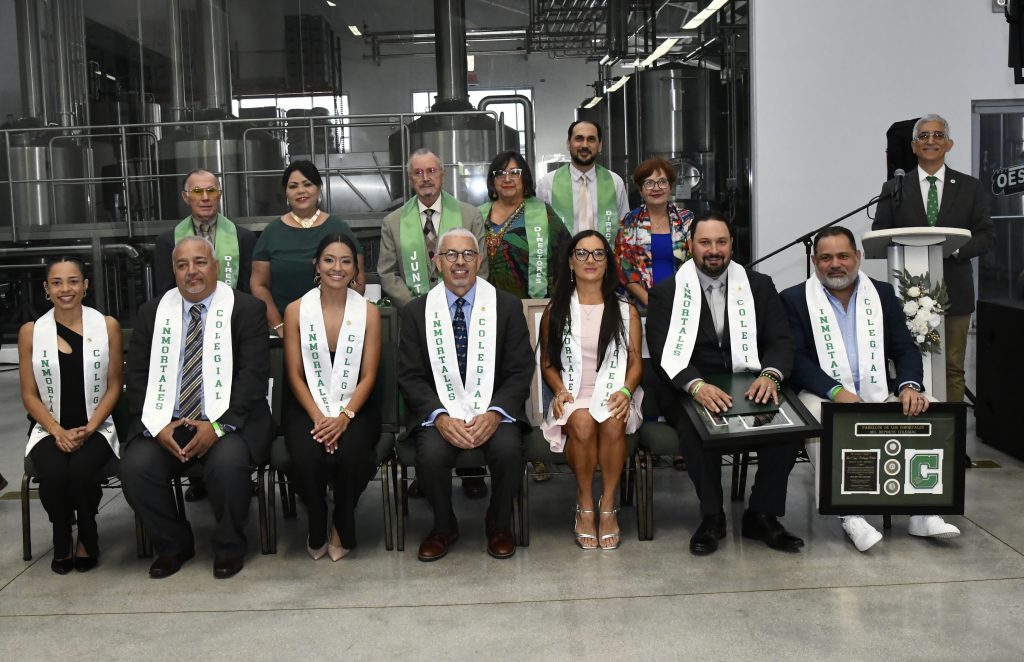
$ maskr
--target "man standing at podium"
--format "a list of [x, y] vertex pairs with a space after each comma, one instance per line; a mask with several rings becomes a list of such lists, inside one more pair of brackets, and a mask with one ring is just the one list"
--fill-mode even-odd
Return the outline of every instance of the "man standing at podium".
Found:
[[[968, 331], [975, 306], [975, 297], [971, 259], [987, 252], [993, 244], [994, 230], [989, 211], [989, 198], [980, 181], [964, 173], [952, 170], [945, 165], [945, 155], [954, 147], [947, 121], [938, 115], [928, 114], [916, 121], [913, 131], [912, 149], [918, 160], [918, 167], [906, 174], [899, 205], [896, 198], [890, 198], [879, 203], [872, 230], [912, 227], [947, 227], [968, 229], [973, 237], [943, 261], [943, 276], [949, 292], [950, 306], [945, 318], [946, 388], [948, 402], [963, 402], [965, 390], [964, 366]], [[896, 179], [883, 184], [882, 197], [892, 193], [896, 186]]]

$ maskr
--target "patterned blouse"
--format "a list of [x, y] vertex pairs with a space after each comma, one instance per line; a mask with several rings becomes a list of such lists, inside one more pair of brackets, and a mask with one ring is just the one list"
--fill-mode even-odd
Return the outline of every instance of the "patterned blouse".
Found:
[[[622, 221], [620, 230], [616, 238], [615, 251], [620, 267], [620, 280], [624, 286], [630, 283], [640, 283], [648, 290], [654, 285], [651, 249], [651, 226], [650, 215], [645, 204], [627, 213]], [[672, 250], [676, 263], [676, 268], [690, 256], [688, 241], [689, 226], [694, 217], [693, 213], [669, 203], [668, 212], [672, 238]]]
[[[516, 215], [507, 221], [508, 226], [496, 249], [495, 255], [491, 256], [486, 240], [484, 246], [489, 262], [489, 275], [487, 280], [497, 288], [510, 293], [521, 299], [529, 299], [528, 281], [529, 247], [527, 242], [524, 211], [521, 207]], [[557, 271], [571, 236], [558, 215], [550, 206], [546, 204], [548, 221], [548, 257], [547, 272], [548, 290], [545, 296], [550, 296], [553, 291]], [[486, 233], [489, 239], [500, 232], [489, 215], [485, 220]]]

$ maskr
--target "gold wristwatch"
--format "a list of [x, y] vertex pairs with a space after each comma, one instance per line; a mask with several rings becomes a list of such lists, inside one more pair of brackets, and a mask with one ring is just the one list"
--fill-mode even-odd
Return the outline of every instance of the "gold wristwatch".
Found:
[[350, 409], [347, 408], [343, 409], [341, 413], [347, 416], [350, 420], [355, 418], [356, 414], [357, 413], [353, 411]]

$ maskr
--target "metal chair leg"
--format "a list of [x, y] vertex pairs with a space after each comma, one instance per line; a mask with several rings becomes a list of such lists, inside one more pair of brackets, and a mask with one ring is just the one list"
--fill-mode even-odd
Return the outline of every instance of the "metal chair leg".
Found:
[[653, 456], [648, 450], [646, 453], [646, 466], [647, 475], [644, 486], [645, 496], [644, 494], [645, 519], [645, 540], [652, 540], [654, 532], [654, 524], [653, 487], [654, 475]]
[[277, 482], [280, 486], [281, 500], [281, 506], [283, 517], [287, 519], [289, 516], [289, 505], [287, 491], [287, 484], [284, 479], [281, 471], [274, 471]]
[[288, 499], [288, 511], [286, 514], [286, 518], [291, 519], [297, 517], [297, 499], [296, 492], [287, 475], [280, 471], [279, 476], [282, 486], [282, 491], [287, 491]]
[[408, 499], [406, 485], [407, 474], [406, 468], [403, 464], [400, 468], [400, 476], [395, 486], [397, 507], [397, 525], [396, 529], [397, 539], [397, 551], [404, 551], [405, 547], [405, 518], [408, 513]]
[[270, 469], [266, 472], [265, 495], [267, 510], [267, 515], [268, 541], [270, 545], [271, 553], [276, 554], [277, 533], [276, 522], [276, 496], [275, 492], [276, 488], [275, 479], [276, 472]]
[[267, 472], [265, 466], [260, 466], [257, 470], [257, 495], [261, 545], [261, 553], [265, 555], [273, 553], [271, 544], [269, 538], [269, 526], [267, 518], [266, 491], [265, 480]]
[[28, 561], [32, 560], [31, 547], [31, 539], [30, 486], [30, 477], [25, 473], [22, 480], [21, 491], [22, 537], [23, 537], [23, 560]]
[[391, 551], [394, 547], [392, 525], [391, 501], [390, 496], [389, 478], [388, 474], [389, 470], [389, 460], [386, 459], [380, 467], [383, 517], [384, 521], [385, 541], [385, 546], [387, 551]]
[[172, 478], [172, 488], [174, 493], [176, 506], [180, 520], [187, 520], [181, 478], [179, 477]]
[[529, 473], [528, 464], [524, 466], [520, 495], [517, 501], [519, 503], [518, 514], [518, 524], [519, 530], [517, 533], [518, 544], [523, 547], [528, 547], [530, 543], [530, 536], [529, 497]]
[[740, 471], [739, 494], [739, 499], [741, 502], [745, 498], [748, 473], [748, 469], [750, 461], [750, 452], [743, 452]]
[[140, 558], [149, 558], [153, 556], [152, 544], [145, 532], [145, 527], [140, 515], [135, 514], [135, 525], [137, 549], [137, 556]]
[[743, 497], [739, 490], [739, 483], [741, 459], [741, 455], [738, 453], [732, 455], [732, 463], [731, 472], [732, 476], [731, 483], [731, 493], [730, 497], [732, 501], [742, 501]]

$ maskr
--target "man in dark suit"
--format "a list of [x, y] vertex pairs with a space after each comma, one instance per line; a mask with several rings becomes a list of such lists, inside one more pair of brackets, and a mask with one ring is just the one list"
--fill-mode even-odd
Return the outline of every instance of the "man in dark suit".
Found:
[[[702, 379], [711, 374], [733, 372], [737, 348], [743, 347], [745, 332], [737, 332], [729, 318], [734, 306], [750, 305], [740, 301], [735, 289], [746, 274], [756, 323], [756, 362], [764, 368], [751, 377], [745, 397], [759, 402], [778, 401], [778, 388], [792, 366], [792, 337], [776, 290], [770, 277], [731, 264], [735, 234], [732, 226], [723, 215], [711, 212], [691, 223], [690, 236], [693, 267], [684, 264], [675, 278], [663, 281], [650, 290], [647, 324], [648, 345], [662, 385], [657, 394], [661, 411], [679, 431], [681, 448], [700, 501], [702, 522], [690, 540], [690, 552], [700, 555], [713, 553], [726, 532], [721, 479], [721, 451], [704, 449], [696, 430], [681, 410], [680, 398], [691, 397], [711, 412], [727, 414], [733, 402], [727, 393]], [[758, 447], [758, 468], [748, 507], [743, 516], [742, 532], [745, 537], [761, 540], [773, 548], [795, 553], [804, 542], [784, 529], [778, 518], [784, 514], [788, 478], [800, 446], [796, 441]], [[674, 351], [683, 337], [669, 338], [678, 281], [695, 266], [700, 285], [700, 314], [694, 342], [688, 363], [672, 376], [665, 369], [662, 358]]]
[[[822, 231], [815, 237], [813, 261], [816, 273], [806, 282], [787, 289], [781, 294], [794, 335], [794, 364], [791, 380], [792, 386], [801, 390], [800, 399], [820, 421], [821, 402], [827, 399], [839, 403], [901, 401], [905, 414], [913, 416], [927, 410], [929, 401], [922, 391], [923, 367], [921, 355], [906, 325], [902, 307], [890, 284], [859, 276], [861, 257], [853, 235], [847, 228], [836, 226]], [[881, 540], [882, 535], [861, 516], [843, 517], [843, 527], [859, 551], [865, 551]], [[910, 519], [910, 534], [934, 537], [954, 537], [960, 531], [937, 516], [915, 516]], [[818, 478], [819, 474], [820, 439], [810, 439], [805, 445]], [[895, 380], [887, 380], [889, 360], [895, 365]], [[815, 311], [812, 324], [811, 309]]]
[[[417, 446], [416, 469], [421, 489], [433, 509], [435, 525], [419, 547], [420, 561], [433, 561], [446, 556], [449, 546], [458, 540], [459, 530], [452, 506], [451, 472], [461, 451], [482, 449], [491, 473], [492, 493], [485, 521], [488, 554], [496, 558], [510, 558], [515, 552], [515, 540], [511, 530], [512, 507], [524, 472], [523, 435], [530, 430], [525, 408], [535, 364], [520, 300], [476, 277], [483, 258], [474, 234], [460, 227], [441, 235], [434, 261], [444, 281], [402, 308], [399, 365], [399, 383], [408, 411], [405, 429]], [[428, 331], [427, 316], [432, 320]]]
[[[994, 229], [989, 212], [990, 204], [989, 195], [980, 181], [964, 173], [955, 171], [945, 165], [945, 156], [953, 146], [947, 121], [937, 115], [929, 114], [920, 118], [914, 125], [912, 147], [918, 158], [918, 167], [907, 174], [904, 181], [901, 205], [893, 198], [879, 202], [872, 230], [908, 227], [932, 226], [970, 229], [973, 238], [943, 261], [943, 276], [949, 292], [950, 307], [945, 316], [946, 399], [951, 402], [962, 402], [965, 394], [964, 362], [971, 315], [976, 305], [971, 259], [987, 252], [994, 242]], [[883, 184], [882, 195], [889, 195], [895, 188], [895, 179]]]
[[217, 177], [207, 170], [199, 168], [187, 174], [183, 180], [181, 198], [192, 212], [174, 228], [158, 236], [154, 248], [154, 286], [157, 297], [175, 286], [175, 273], [172, 261], [172, 252], [177, 240], [184, 236], [202, 236], [213, 244], [220, 264], [218, 278], [232, 287], [246, 293], [250, 293], [249, 286], [253, 251], [257, 240], [256, 235], [248, 229], [236, 225], [219, 213], [222, 191]]
[[[177, 288], [141, 307], [126, 363], [126, 396], [130, 424], [122, 452], [121, 471], [124, 494], [129, 504], [141, 516], [158, 555], [150, 569], [150, 577], [161, 578], [174, 574], [194, 553], [194, 538], [188, 521], [178, 515], [169, 481], [194, 463], [202, 464], [217, 522], [213, 540], [215, 578], [231, 577], [242, 568], [246, 545], [244, 529], [250, 501], [251, 465], [267, 456], [273, 430], [266, 394], [269, 375], [269, 342], [266, 330], [264, 304], [250, 295], [229, 288], [217, 280], [218, 264], [208, 240], [187, 235], [175, 247], [173, 258]], [[221, 318], [229, 316], [229, 338], [220, 336]], [[216, 376], [220, 367], [231, 365], [230, 378]], [[182, 319], [176, 339], [172, 315]], [[177, 384], [165, 391], [165, 384]]]

